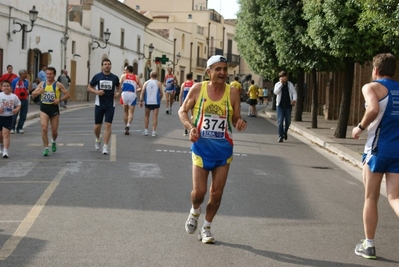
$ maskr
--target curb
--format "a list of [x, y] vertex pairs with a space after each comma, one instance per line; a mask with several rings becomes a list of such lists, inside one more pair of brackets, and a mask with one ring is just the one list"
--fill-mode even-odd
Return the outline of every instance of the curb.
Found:
[[[332, 153], [338, 156], [340, 159], [344, 160], [361, 169], [363, 168], [363, 163], [357, 159], [361, 156], [355, 152], [347, 148], [340, 144], [338, 144], [332, 140], [328, 138], [315, 135], [312, 131], [307, 130], [307, 129], [297, 125], [294, 121], [292, 121], [289, 129], [307, 139], [311, 142]], [[268, 112], [264, 109], [259, 111], [258, 110], [258, 115], [264, 118], [269, 118], [277, 121], [277, 117], [275, 113]]]

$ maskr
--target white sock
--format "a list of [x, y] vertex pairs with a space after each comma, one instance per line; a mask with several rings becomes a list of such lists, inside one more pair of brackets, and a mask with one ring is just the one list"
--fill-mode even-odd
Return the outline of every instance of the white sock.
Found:
[[374, 239], [365, 239], [366, 243], [365, 241], [366, 245], [366, 249], [368, 247], [374, 247]]
[[195, 214], [200, 214], [201, 212], [201, 208], [200, 207], [196, 209], [195, 209], [192, 207], [190, 211], [190, 213]]
[[204, 223], [203, 228], [208, 227], [210, 228], [211, 226], [211, 222], [209, 222], [206, 220], [204, 220]]
[[126, 123], [126, 127], [130, 127], [130, 126], [129, 122], [127, 125]]

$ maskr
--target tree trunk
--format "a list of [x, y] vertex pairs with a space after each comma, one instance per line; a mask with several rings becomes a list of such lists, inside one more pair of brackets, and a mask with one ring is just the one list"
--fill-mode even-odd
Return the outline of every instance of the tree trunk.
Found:
[[312, 120], [311, 127], [314, 128], [318, 128], [317, 122], [318, 100], [318, 94], [317, 75], [316, 77], [317, 73], [315, 66], [312, 70], [313, 89], [312, 94], [312, 99], [311, 116]]
[[300, 69], [298, 73], [297, 82], [297, 99], [296, 110], [294, 118], [294, 121], [302, 121], [302, 115], [304, 103], [304, 69]]
[[333, 137], [340, 138], [346, 138], [347, 127], [349, 119], [350, 111], [351, 99], [353, 83], [354, 73], [354, 59], [345, 59], [345, 73], [344, 88], [341, 101], [338, 121], [336, 130]]

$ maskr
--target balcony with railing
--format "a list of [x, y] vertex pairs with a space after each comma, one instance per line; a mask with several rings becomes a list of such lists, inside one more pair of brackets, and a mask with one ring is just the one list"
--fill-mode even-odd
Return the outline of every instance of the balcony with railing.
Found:
[[240, 61], [240, 56], [235, 54], [229, 53], [228, 52], [226, 58], [228, 62], [228, 65], [231, 67], [235, 67], [239, 65]]
[[197, 62], [196, 66], [199, 68], [207, 69], [206, 68], [207, 59], [197, 57], [199, 58], [197, 58]]

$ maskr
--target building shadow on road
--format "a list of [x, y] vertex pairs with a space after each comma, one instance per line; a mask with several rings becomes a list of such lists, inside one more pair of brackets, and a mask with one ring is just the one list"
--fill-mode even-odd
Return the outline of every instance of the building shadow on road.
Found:
[[236, 244], [218, 241], [216, 244], [219, 246], [224, 246], [236, 249], [244, 250], [257, 255], [277, 261], [292, 264], [306, 266], [313, 266], [320, 267], [318, 266], [329, 267], [343, 266], [348, 267], [365, 267], [378, 266], [378, 262], [399, 263], [399, 262], [379, 257], [377, 261], [371, 261], [376, 264], [371, 265], [365, 264], [354, 264], [338, 262], [331, 261], [319, 260], [291, 255], [289, 254], [272, 251], [256, 249], [248, 245]]

